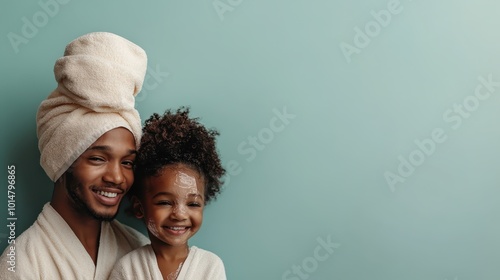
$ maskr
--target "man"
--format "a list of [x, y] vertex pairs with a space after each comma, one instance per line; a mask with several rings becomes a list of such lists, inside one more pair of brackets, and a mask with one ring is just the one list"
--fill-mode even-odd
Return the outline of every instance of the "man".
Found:
[[4, 252], [0, 261], [0, 279], [106, 279], [117, 260], [128, 252], [149, 242], [142, 234], [114, 220], [121, 200], [133, 183], [133, 166], [141, 135], [141, 123], [138, 112], [134, 107], [134, 98], [141, 89], [147, 66], [147, 58], [143, 49], [131, 42], [115, 34], [99, 32], [85, 35], [74, 40], [67, 46], [63, 57], [56, 61], [54, 71], [58, 86], [40, 105], [37, 115], [37, 130], [42, 167], [54, 183], [54, 190], [50, 203], [45, 204], [35, 223], [15, 240], [15, 263], [9, 262], [9, 247]]

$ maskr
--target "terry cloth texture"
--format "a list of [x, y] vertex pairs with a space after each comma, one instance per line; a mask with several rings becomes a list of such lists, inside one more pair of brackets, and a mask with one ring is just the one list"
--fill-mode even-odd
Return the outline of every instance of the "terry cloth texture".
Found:
[[141, 134], [141, 122], [139, 114], [135, 108], [135, 97], [141, 89], [145, 77], [147, 66], [147, 55], [141, 47], [118, 35], [106, 32], [97, 32], [84, 35], [71, 42], [67, 45], [63, 56], [56, 61], [54, 68], [55, 79], [58, 83], [57, 88], [40, 104], [37, 114], [37, 126], [38, 146], [41, 153], [40, 164], [52, 181], [56, 181], [87, 148], [106, 132], [118, 127], [124, 127], [133, 133], [137, 148], [140, 142]]
[[[134, 280], [138, 279], [145, 280], [163, 280], [155, 254], [150, 244], [148, 244], [131, 252], [118, 261], [112, 271], [109, 278], [111, 280]], [[195, 246], [191, 246], [187, 257], [176, 279], [179, 280], [227, 280], [223, 262], [216, 254], [199, 248]]]
[[[74, 279], [83, 280], [106, 280], [114, 266], [115, 262], [127, 253], [150, 242], [146, 237], [137, 231], [115, 220], [110, 222], [101, 222], [100, 242], [96, 265], [82, 244], [67, 223], [50, 204], [46, 203], [34, 224], [14, 240], [16, 244], [8, 245], [0, 258], [0, 280], [33, 280], [37, 279], [64, 280]], [[15, 258], [13, 263], [9, 263], [11, 251], [9, 246], [15, 246]], [[9, 269], [13, 264], [15, 268]]]

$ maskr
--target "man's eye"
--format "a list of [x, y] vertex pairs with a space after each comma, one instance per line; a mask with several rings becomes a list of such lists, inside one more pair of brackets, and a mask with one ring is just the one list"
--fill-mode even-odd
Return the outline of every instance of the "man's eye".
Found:
[[121, 163], [124, 165], [126, 165], [132, 167], [134, 166], [134, 162], [132, 161], [125, 161]]
[[90, 157], [89, 160], [92, 161], [104, 161], [104, 159], [99, 157]]

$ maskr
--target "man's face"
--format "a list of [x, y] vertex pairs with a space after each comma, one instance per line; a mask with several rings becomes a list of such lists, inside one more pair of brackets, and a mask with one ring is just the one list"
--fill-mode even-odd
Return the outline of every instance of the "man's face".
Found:
[[73, 164], [66, 173], [66, 188], [75, 209], [81, 212], [85, 212], [98, 220], [112, 220], [116, 216], [121, 200], [132, 184], [134, 179], [133, 170], [133, 165], [136, 157], [135, 140], [132, 133], [127, 129], [120, 127], [109, 131], [104, 134], [85, 151]]

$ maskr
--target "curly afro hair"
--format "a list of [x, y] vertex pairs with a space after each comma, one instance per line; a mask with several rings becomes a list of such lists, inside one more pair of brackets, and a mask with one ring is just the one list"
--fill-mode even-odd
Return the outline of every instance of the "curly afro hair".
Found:
[[159, 175], [161, 171], [165, 166], [173, 164], [184, 164], [197, 171], [203, 176], [205, 184], [205, 204], [215, 199], [220, 192], [223, 182], [221, 178], [225, 173], [225, 169], [222, 167], [220, 159], [216, 149], [216, 137], [220, 133], [213, 129], [206, 129], [203, 125], [198, 122], [199, 118], [189, 118], [189, 107], [181, 107], [174, 112], [169, 109], [162, 115], [155, 113], [145, 121], [141, 142], [135, 164], [135, 182], [128, 194], [141, 196], [141, 185], [144, 178]]

